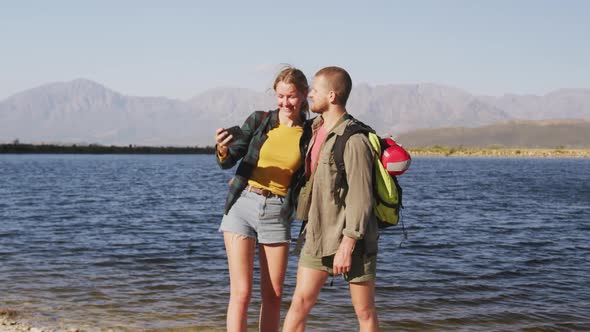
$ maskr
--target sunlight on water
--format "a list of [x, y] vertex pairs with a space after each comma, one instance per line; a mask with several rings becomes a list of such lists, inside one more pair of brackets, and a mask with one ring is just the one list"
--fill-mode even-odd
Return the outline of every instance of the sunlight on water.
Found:
[[[164, 156], [0, 155], [0, 307], [9, 307], [49, 326], [62, 324], [98, 328], [192, 331], [224, 330], [226, 305], [229, 290], [223, 241], [217, 230], [231, 172], [219, 170], [212, 156]], [[409, 171], [400, 177], [405, 199], [404, 221], [410, 237], [401, 243], [400, 227], [385, 231], [381, 236], [376, 297], [383, 331], [410, 331], [578, 330], [590, 329], [588, 308], [571, 304], [590, 303], [590, 160], [548, 159], [473, 159], [415, 158]], [[310, 318], [309, 329], [314, 331], [355, 330], [357, 325], [345, 282], [336, 278], [332, 287], [326, 285]], [[296, 257], [290, 257], [283, 308], [284, 317], [295, 283]], [[253, 329], [257, 327], [258, 289], [256, 285], [248, 322]]]

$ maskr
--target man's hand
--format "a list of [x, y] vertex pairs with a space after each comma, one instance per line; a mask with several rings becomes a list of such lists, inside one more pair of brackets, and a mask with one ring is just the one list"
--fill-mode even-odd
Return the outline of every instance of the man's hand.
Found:
[[335, 255], [333, 265], [333, 274], [337, 275], [349, 272], [351, 267], [351, 256], [355, 246], [356, 240], [348, 237], [344, 235], [338, 250]]

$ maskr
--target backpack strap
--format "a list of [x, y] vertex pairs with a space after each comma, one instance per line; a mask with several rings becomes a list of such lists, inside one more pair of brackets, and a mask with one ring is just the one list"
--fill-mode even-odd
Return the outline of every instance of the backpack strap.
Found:
[[372, 131], [372, 129], [348, 115], [354, 121], [346, 127], [342, 135], [337, 136], [333, 148], [333, 156], [335, 164], [337, 168], [337, 172], [335, 181], [334, 196], [336, 203], [344, 207], [344, 198], [348, 190], [348, 186], [344, 160], [344, 151], [348, 140], [352, 135], [360, 133], [365, 134]]

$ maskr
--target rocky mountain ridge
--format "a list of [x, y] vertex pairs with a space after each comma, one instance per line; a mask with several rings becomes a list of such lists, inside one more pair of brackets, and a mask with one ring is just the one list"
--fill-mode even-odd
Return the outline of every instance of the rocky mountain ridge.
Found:
[[[212, 145], [215, 128], [241, 124], [247, 115], [254, 110], [266, 110], [276, 108], [272, 91], [261, 92], [240, 88], [217, 88], [206, 91], [188, 100], [179, 100], [161, 97], [148, 97], [126, 96], [88, 79], [77, 79], [69, 82], [51, 83], [19, 93], [0, 101], [0, 142], [10, 142], [17, 139], [23, 142], [72, 143], [90, 143], [124, 145]], [[411, 130], [446, 127], [460, 127], [473, 128], [516, 119], [538, 120], [543, 119], [590, 119], [590, 89], [561, 89], [542, 96], [522, 95], [506, 95], [499, 97], [477, 96], [460, 89], [436, 84], [395, 84], [374, 86], [360, 84], [354, 87], [347, 106], [351, 114], [371, 125], [381, 134], [390, 133], [396, 136]]]

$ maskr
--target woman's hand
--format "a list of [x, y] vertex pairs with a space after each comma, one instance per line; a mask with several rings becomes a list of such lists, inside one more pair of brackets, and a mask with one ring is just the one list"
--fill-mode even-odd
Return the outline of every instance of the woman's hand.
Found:
[[227, 156], [228, 148], [228, 144], [233, 138], [233, 136], [228, 133], [224, 128], [218, 128], [216, 131], [216, 141], [217, 153], [220, 158], [224, 158]]

